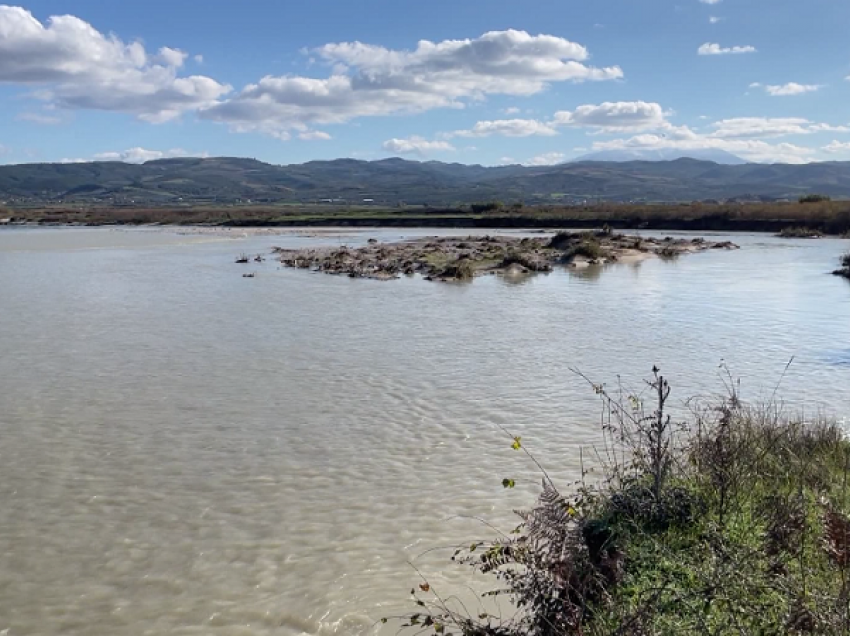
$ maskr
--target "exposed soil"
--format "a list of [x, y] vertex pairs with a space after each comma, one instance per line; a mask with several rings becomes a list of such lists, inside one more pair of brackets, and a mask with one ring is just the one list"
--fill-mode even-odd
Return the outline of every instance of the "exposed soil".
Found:
[[372, 238], [365, 247], [337, 247], [301, 249], [274, 248], [284, 266], [358, 278], [386, 280], [397, 278], [401, 275], [422, 275], [426, 280], [449, 281], [471, 280], [476, 276], [490, 274], [517, 275], [551, 271], [558, 266], [584, 267], [622, 261], [633, 261], [651, 257], [675, 258], [681, 255], [713, 249], [738, 249], [732, 242], [710, 242], [703, 239], [656, 239], [601, 231], [597, 232], [562, 232], [553, 237], [522, 238], [485, 236], [471, 237], [430, 237], [395, 243], [379, 243]]

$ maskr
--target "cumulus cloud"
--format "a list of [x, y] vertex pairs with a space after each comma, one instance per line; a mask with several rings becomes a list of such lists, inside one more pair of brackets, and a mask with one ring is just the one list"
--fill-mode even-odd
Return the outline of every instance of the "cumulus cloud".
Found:
[[534, 157], [524, 162], [524, 165], [533, 166], [548, 166], [562, 163], [566, 157], [564, 153], [556, 152], [549, 152]]
[[[154, 150], [150, 150], [139, 147], [135, 147], [122, 151], [114, 151], [95, 154], [92, 161], [117, 161], [129, 163], [143, 163], [148, 161], [166, 158], [187, 157], [206, 157], [208, 153], [191, 153], [179, 148], [164, 151]], [[79, 162], [87, 160], [64, 160], [64, 162]]]
[[773, 144], [760, 140], [725, 139], [693, 133], [676, 137], [654, 134], [645, 134], [626, 139], [619, 139], [594, 143], [593, 150], [634, 149], [665, 149], [672, 148], [685, 151], [692, 150], [715, 149], [725, 150], [750, 161], [769, 163], [806, 163], [813, 160], [814, 149], [788, 143]]
[[850, 153], [850, 142], [840, 142], [834, 139], [832, 142], [822, 148], [823, 151], [833, 154], [838, 153]]
[[479, 121], [470, 130], [459, 130], [447, 134], [446, 138], [457, 137], [487, 137], [495, 135], [509, 137], [548, 136], [556, 135], [557, 131], [550, 125], [533, 119], [511, 119], [509, 120]]
[[520, 108], [516, 107], [508, 107], [503, 110], [504, 114], [511, 115], [520, 113]]
[[329, 44], [308, 52], [333, 70], [329, 77], [267, 76], [243, 89], [240, 93], [201, 112], [203, 117], [228, 124], [238, 131], [286, 131], [314, 124], [338, 124], [360, 117], [420, 112], [437, 108], [462, 108], [468, 100], [480, 99], [493, 94], [526, 96], [538, 93], [554, 82], [612, 81], [624, 75], [618, 66], [599, 68], [586, 64], [589, 54], [584, 46], [559, 37], [544, 35], [531, 35], [523, 31], [507, 30], [486, 33], [478, 38], [437, 42], [420, 41], [414, 50], [397, 50], [356, 42]]
[[211, 105], [230, 91], [230, 87], [204, 76], [179, 76], [188, 54], [175, 48], [164, 47], [151, 55], [140, 42], [125, 43], [114, 35], [104, 35], [87, 22], [71, 15], [53, 16], [43, 24], [24, 8], [0, 5], [0, 83], [42, 87], [35, 95], [59, 107], [73, 109], [81, 108], [131, 113], [144, 120], [156, 122], [172, 119], [187, 111]]
[[[714, 149], [727, 151], [752, 162], [772, 162], [805, 163], [813, 160], [818, 150], [790, 143], [771, 143], [764, 139], [795, 135], [807, 135], [826, 132], [850, 132], [850, 126], [814, 122], [804, 118], [779, 118], [749, 117], [729, 118], [713, 122], [706, 130], [697, 131], [687, 126], [676, 126], [668, 120], [669, 114], [657, 104], [634, 102], [631, 106], [614, 108], [605, 104], [594, 107], [581, 107], [572, 113], [560, 114], [555, 119], [568, 124], [578, 124], [606, 132], [628, 131], [643, 132], [629, 137], [594, 142], [592, 146], [593, 151], [638, 149], [647, 150], [674, 149], [682, 151]], [[821, 150], [843, 153], [849, 146], [836, 141]], [[705, 115], [699, 119], [708, 119]]]
[[850, 132], [850, 127], [823, 123], [814, 123], [804, 118], [781, 118], [742, 117], [720, 120], [711, 125], [716, 129], [711, 135], [720, 138], [744, 138], [775, 137], [800, 134], [810, 134], [820, 132]]
[[715, 43], [705, 43], [698, 48], [698, 55], [706, 56], [711, 55], [739, 54], [752, 53], [758, 52], [756, 48], [749, 45], [741, 46], [723, 47], [719, 44]]
[[382, 148], [386, 151], [398, 154], [413, 154], [422, 156], [434, 152], [443, 152], [457, 150], [449, 142], [443, 141], [430, 141], [418, 136], [412, 136], [405, 139], [394, 138], [386, 141], [382, 144]]
[[763, 88], [768, 95], [775, 96], [787, 96], [798, 95], [810, 92], [817, 92], [823, 85], [801, 84], [795, 82], [791, 82], [781, 85], [765, 85], [757, 82], [750, 84], [750, 88]]
[[597, 105], [581, 105], [573, 111], [560, 111], [555, 113], [553, 122], [558, 125], [564, 125], [593, 128], [605, 132], [612, 132], [649, 129], [663, 127], [667, 125], [664, 111], [659, 104], [640, 101], [632, 102], [607, 102]]
[[299, 134], [299, 138], [303, 140], [328, 140], [332, 139], [332, 136], [326, 132], [322, 131], [317, 131], [304, 131]]

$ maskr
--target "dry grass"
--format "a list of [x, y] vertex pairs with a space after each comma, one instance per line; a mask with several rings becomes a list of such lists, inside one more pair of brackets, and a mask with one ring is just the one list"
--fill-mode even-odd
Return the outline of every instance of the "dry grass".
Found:
[[358, 223], [375, 225], [414, 224], [437, 226], [464, 224], [483, 227], [557, 226], [564, 227], [648, 227], [656, 229], [734, 230], [779, 232], [788, 227], [799, 227], [834, 235], [850, 232], [850, 201], [823, 201], [814, 203], [685, 204], [648, 204], [644, 205], [604, 204], [579, 207], [553, 206], [516, 206], [496, 208], [476, 215], [469, 208], [352, 208], [341, 206], [284, 205], [272, 206], [224, 206], [120, 208], [99, 207], [16, 209], [0, 212], [0, 216], [45, 223], [117, 224], [217, 224], [250, 225], [315, 223], [321, 224]]

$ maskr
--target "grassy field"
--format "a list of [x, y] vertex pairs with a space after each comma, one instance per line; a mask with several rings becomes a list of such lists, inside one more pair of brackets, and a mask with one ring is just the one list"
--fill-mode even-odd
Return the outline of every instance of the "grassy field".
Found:
[[391, 208], [306, 205], [144, 208], [66, 207], [0, 210], [0, 218], [11, 218], [17, 221], [56, 224], [102, 225], [107, 224], [201, 224], [243, 226], [328, 226], [333, 225], [509, 228], [514, 227], [599, 227], [606, 224], [616, 228], [678, 229], [704, 231], [785, 231], [790, 236], [817, 233], [838, 235], [850, 232], [850, 202], [821, 201], [815, 203], [634, 205], [603, 204], [583, 207], [549, 206], [520, 206], [498, 207], [481, 212], [481, 206], [450, 208]]

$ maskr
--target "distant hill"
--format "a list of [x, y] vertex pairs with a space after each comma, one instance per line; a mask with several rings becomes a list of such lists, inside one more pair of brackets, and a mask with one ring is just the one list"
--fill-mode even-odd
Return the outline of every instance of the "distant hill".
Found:
[[683, 158], [687, 158], [727, 165], [741, 165], [749, 162], [733, 154], [721, 149], [707, 149], [681, 150], [668, 148], [666, 149], [627, 149], [600, 151], [577, 157], [573, 162], [590, 161], [615, 162], [644, 161], [671, 161]]
[[850, 161], [796, 165], [731, 164], [687, 158], [664, 161], [582, 161], [553, 166], [529, 167], [517, 165], [495, 167], [412, 161], [395, 158], [371, 162], [347, 159], [278, 166], [251, 159], [222, 157], [165, 159], [137, 165], [114, 162], [67, 164], [31, 164], [0, 166], [0, 201], [7, 205], [53, 203], [83, 203], [117, 205], [160, 205], [250, 202], [337, 202], [362, 203], [365, 199], [380, 205], [421, 204], [438, 206], [493, 200], [530, 203], [577, 202], [588, 200], [630, 201], [683, 201], [736, 198], [795, 199], [803, 193], [816, 192], [838, 197], [850, 197]]

